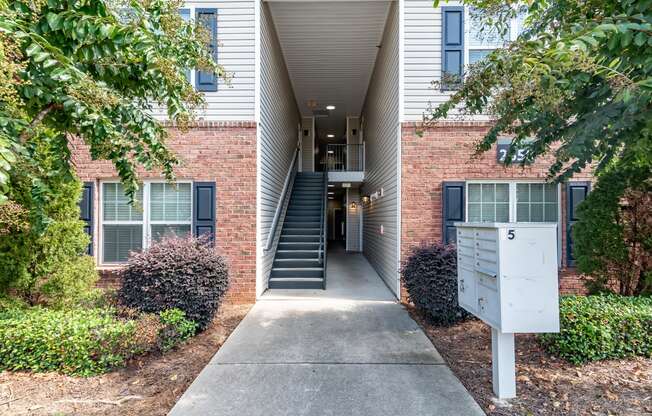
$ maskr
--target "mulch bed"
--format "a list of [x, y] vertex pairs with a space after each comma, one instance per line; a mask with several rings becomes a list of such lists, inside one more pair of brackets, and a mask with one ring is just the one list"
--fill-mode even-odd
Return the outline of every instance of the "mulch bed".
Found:
[[548, 354], [531, 334], [516, 334], [517, 398], [505, 403], [494, 402], [491, 381], [491, 335], [489, 326], [475, 319], [447, 328], [430, 325], [421, 313], [412, 307], [408, 307], [410, 314], [419, 323], [453, 371], [488, 415], [512, 416], [535, 415], [652, 415], [652, 360], [641, 358], [596, 362], [580, 366], [576, 366]]
[[179, 348], [164, 355], [150, 354], [133, 361], [125, 368], [100, 376], [86, 378], [72, 377], [51, 373], [37, 374], [0, 372], [0, 415], [100, 415], [133, 416], [166, 415], [178, 399], [203, 368], [250, 309], [251, 305], [227, 305], [222, 307], [209, 328]]

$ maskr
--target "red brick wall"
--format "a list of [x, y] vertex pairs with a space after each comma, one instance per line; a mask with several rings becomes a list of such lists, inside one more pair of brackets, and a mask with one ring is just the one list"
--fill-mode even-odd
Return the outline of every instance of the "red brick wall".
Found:
[[[169, 145], [181, 161], [181, 165], [176, 168], [177, 178], [198, 181], [215, 181], [217, 193], [216, 216], [216, 249], [228, 259], [230, 270], [231, 284], [227, 297], [227, 303], [247, 303], [255, 301], [256, 261], [256, 127], [254, 122], [201, 122], [185, 133], [171, 127]], [[116, 174], [111, 163], [106, 161], [92, 161], [85, 145], [78, 141], [72, 143], [73, 161], [80, 179], [87, 181], [116, 178]], [[142, 178], [161, 178], [159, 173], [141, 171]], [[96, 248], [99, 223], [95, 220], [96, 226], [94, 234]], [[99, 205], [97, 192], [95, 192], [96, 219]], [[111, 286], [116, 283], [112, 281], [104, 283]]]
[[[419, 126], [423, 136], [416, 135], [415, 123], [403, 123], [402, 128], [401, 153], [402, 172], [401, 185], [401, 256], [403, 261], [414, 246], [424, 242], [428, 243], [441, 241], [442, 227], [442, 213], [441, 198], [443, 181], [462, 181], [476, 179], [545, 179], [551, 158], [544, 159], [529, 167], [512, 166], [508, 168], [497, 164], [495, 148], [478, 157], [472, 158], [474, 146], [483, 136], [490, 126], [483, 122], [442, 122], [426, 128]], [[573, 270], [564, 268], [560, 272], [560, 290], [566, 293], [577, 293], [583, 290], [582, 283]], [[561, 216], [562, 232], [562, 264], [566, 264], [566, 188], [562, 186], [562, 212]], [[576, 176], [575, 180], [584, 180], [591, 179], [589, 173]]]

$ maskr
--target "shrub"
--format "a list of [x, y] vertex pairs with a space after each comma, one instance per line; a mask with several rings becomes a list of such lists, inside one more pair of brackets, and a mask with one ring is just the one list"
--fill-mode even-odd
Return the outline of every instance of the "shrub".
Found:
[[165, 352], [195, 335], [197, 328], [197, 323], [187, 319], [184, 312], [176, 308], [175, 308], [162, 311], [159, 315], [160, 322], [165, 326], [159, 331], [158, 338], [158, 347], [161, 351]]
[[590, 293], [615, 292], [622, 295], [632, 296], [652, 293], [652, 192], [652, 184], [646, 178], [648, 174], [647, 170], [628, 169], [627, 171], [617, 170], [609, 171], [601, 176], [595, 188], [578, 208], [579, 221], [573, 226], [574, 249], [578, 270], [587, 276], [586, 283]]
[[0, 312], [0, 370], [27, 370], [36, 372], [57, 371], [66, 374], [88, 376], [104, 372], [113, 367], [123, 365], [126, 359], [140, 350], [136, 343], [136, 322], [132, 320], [118, 320], [110, 310], [100, 309], [81, 309], [55, 310], [38, 307], [19, 309], [11, 309]]
[[650, 357], [652, 353], [652, 297], [625, 297], [614, 295], [601, 295], [599, 296], [574, 296], [562, 297], [560, 303], [560, 333], [540, 335], [540, 339], [547, 350], [575, 364], [579, 364], [590, 361], [638, 356]]
[[401, 272], [411, 302], [419, 309], [425, 312], [433, 323], [441, 325], [451, 325], [467, 318], [469, 314], [458, 306], [457, 279], [457, 256], [455, 247], [450, 245], [435, 244], [431, 245], [423, 245], [414, 249], [403, 265]]
[[103, 373], [115, 367], [122, 366], [133, 356], [152, 351], [166, 352], [195, 335], [197, 325], [186, 318], [184, 313], [178, 309], [165, 310], [159, 314], [125, 313], [118, 317], [114, 308], [98, 308], [48, 309], [41, 307], [25, 307], [21, 305], [15, 305], [8, 309], [0, 311], [0, 370], [44, 372], [54, 371], [72, 375], [89, 376]]
[[[74, 303], [75, 299], [92, 289], [97, 278], [93, 259], [85, 254], [89, 240], [83, 229], [84, 223], [79, 220], [78, 202], [81, 195], [81, 182], [69, 172], [58, 171], [57, 167], [63, 156], [56, 153], [46, 139], [30, 144], [30, 151], [43, 172], [43, 179], [35, 185], [27, 174], [30, 167], [19, 165], [12, 169], [10, 201], [0, 206], [0, 220], [6, 223], [0, 227], [0, 293], [10, 293], [25, 300], [31, 304], [64, 305]], [[50, 189], [47, 198], [39, 191], [44, 187]]]
[[191, 237], [184, 238], [168, 237], [153, 245], [148, 250], [132, 254], [127, 265], [122, 272], [123, 283], [118, 295], [121, 302], [126, 306], [150, 313], [157, 313], [170, 309], [177, 308], [184, 312], [187, 318], [197, 323], [199, 331], [205, 329], [211, 321], [228, 286], [228, 270], [225, 261], [204, 239]]

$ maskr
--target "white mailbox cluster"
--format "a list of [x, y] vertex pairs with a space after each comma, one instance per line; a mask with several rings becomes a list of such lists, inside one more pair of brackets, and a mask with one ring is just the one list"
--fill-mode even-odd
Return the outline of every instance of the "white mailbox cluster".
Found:
[[546, 223], [456, 223], [458, 260], [458, 296], [460, 306], [478, 317], [492, 327], [492, 346], [494, 391], [499, 398], [515, 397], [514, 332], [559, 332], [557, 234], [556, 224]]

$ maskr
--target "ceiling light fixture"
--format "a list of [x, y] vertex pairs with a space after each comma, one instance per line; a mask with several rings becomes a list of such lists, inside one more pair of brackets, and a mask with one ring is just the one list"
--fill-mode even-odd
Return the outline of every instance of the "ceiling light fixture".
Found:
[[336, 107], [333, 105], [328, 105], [327, 104], [326, 109], [330, 111], [335, 110]]
[[333, 134], [327, 134], [327, 138], [333, 138], [336, 136]]

